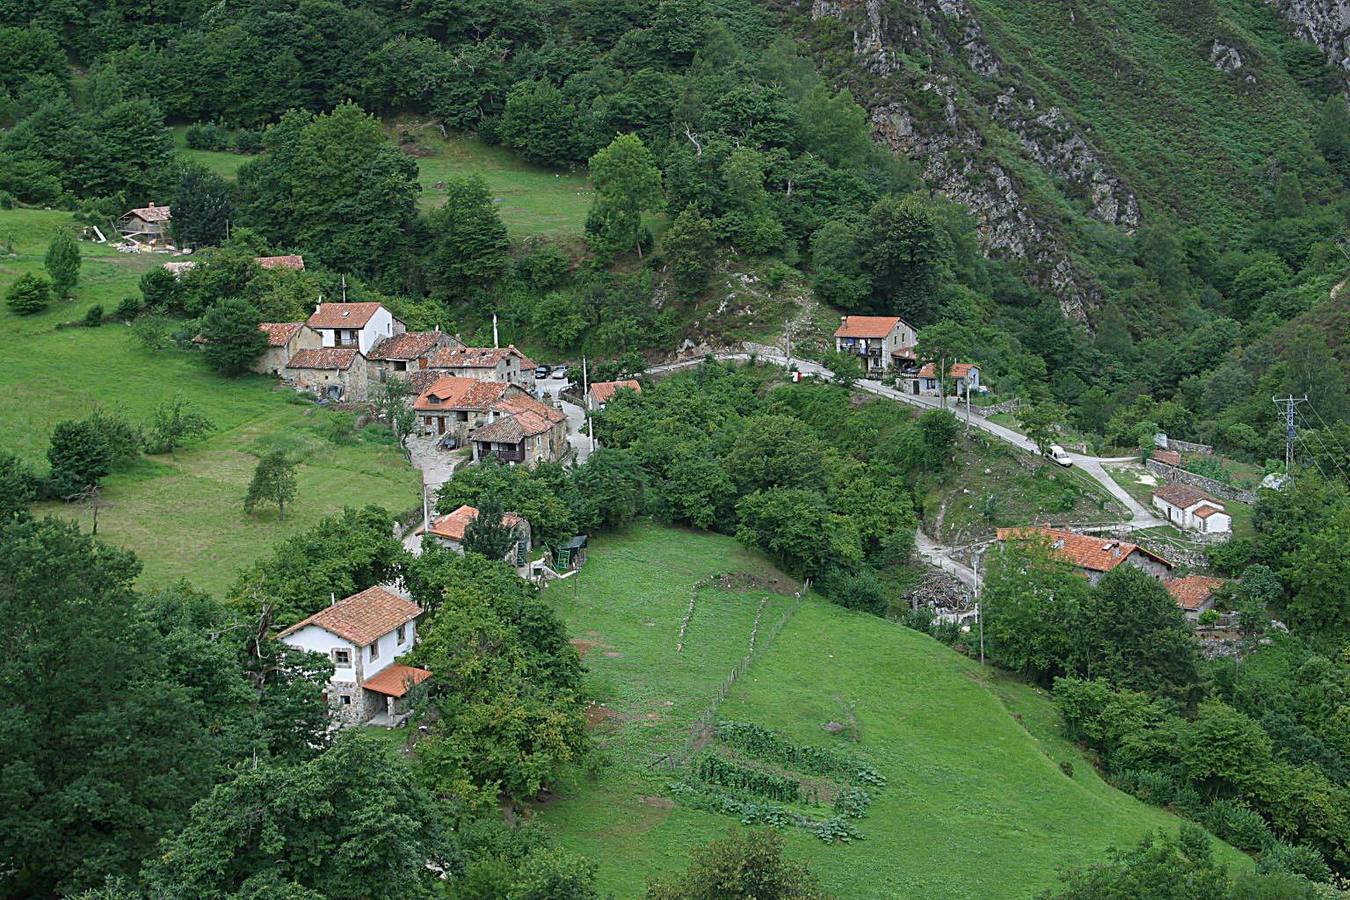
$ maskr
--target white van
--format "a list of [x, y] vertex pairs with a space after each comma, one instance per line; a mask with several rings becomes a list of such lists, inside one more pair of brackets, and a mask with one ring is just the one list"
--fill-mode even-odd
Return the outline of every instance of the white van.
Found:
[[1069, 467], [1073, 465], [1072, 459], [1061, 445], [1053, 444], [1046, 449], [1045, 455], [1061, 466], [1065, 467]]

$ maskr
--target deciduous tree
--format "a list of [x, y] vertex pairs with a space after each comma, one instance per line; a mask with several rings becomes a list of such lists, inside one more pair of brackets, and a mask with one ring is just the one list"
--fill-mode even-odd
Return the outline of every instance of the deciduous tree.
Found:
[[81, 263], [81, 256], [77, 241], [67, 228], [57, 230], [49, 245], [43, 262], [51, 282], [51, 291], [61, 300], [69, 299], [78, 282]]
[[260, 327], [260, 318], [256, 309], [244, 299], [226, 299], [208, 310], [202, 321], [201, 334], [204, 340], [203, 355], [206, 362], [220, 374], [231, 377], [246, 373], [267, 349], [267, 337]]
[[283, 449], [275, 449], [260, 457], [244, 500], [244, 511], [251, 514], [260, 502], [277, 503], [279, 511], [279, 520], [284, 521], [285, 504], [294, 499], [297, 490], [296, 463]]

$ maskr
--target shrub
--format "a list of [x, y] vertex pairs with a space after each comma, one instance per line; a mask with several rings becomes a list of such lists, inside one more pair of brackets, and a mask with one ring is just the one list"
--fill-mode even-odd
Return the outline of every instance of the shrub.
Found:
[[99, 327], [103, 323], [104, 311], [102, 305], [93, 305], [87, 312], [84, 318], [83, 322], [86, 327]]
[[137, 317], [141, 310], [141, 302], [139, 298], [128, 295], [121, 300], [116, 308], [114, 315], [118, 320], [129, 321]]
[[859, 610], [878, 615], [884, 615], [890, 610], [890, 599], [887, 595], [887, 585], [875, 570], [868, 568], [852, 571], [836, 566], [830, 566], [823, 571], [815, 582], [815, 589], [832, 602], [847, 608]]
[[25, 273], [16, 280], [6, 294], [6, 303], [13, 312], [19, 315], [32, 315], [42, 311], [50, 304], [50, 283], [44, 278], [31, 273]]
[[51, 468], [49, 491], [56, 498], [66, 498], [96, 484], [109, 472], [114, 456], [112, 447], [95, 422], [90, 420], [78, 421], [66, 420], [57, 424], [51, 436], [47, 455]]
[[1239, 801], [1219, 799], [1201, 812], [1200, 821], [1215, 834], [1242, 850], [1253, 851], [1261, 849], [1273, 840], [1264, 819], [1260, 815]]
[[0, 190], [0, 209], [9, 210], [14, 208], [17, 202], [16, 197], [8, 191]]
[[1332, 879], [1332, 871], [1320, 853], [1314, 848], [1303, 845], [1291, 845], [1281, 841], [1274, 841], [1262, 851], [1257, 866], [1257, 872], [1262, 874], [1283, 872], [1301, 876], [1315, 882], [1329, 883]]

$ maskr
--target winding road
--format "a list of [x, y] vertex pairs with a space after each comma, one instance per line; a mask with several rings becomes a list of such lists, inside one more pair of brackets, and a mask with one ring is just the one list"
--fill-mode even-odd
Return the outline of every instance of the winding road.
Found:
[[[1104, 464], [1134, 461], [1132, 457], [1101, 458], [1070, 452], [1075, 466], [1099, 483], [1109, 494], [1129, 510], [1131, 518], [1118, 526], [1130, 531], [1166, 525], [1111, 478]], [[929, 563], [950, 573], [969, 586], [975, 585], [976, 573], [971, 568], [951, 558], [952, 549], [931, 539], [920, 530], [917, 535], [916, 550]], [[943, 404], [937, 398], [909, 395], [873, 379], [858, 379], [856, 388], [880, 397], [927, 409], [952, 408], [956, 400]], [[753, 358], [785, 367], [789, 367], [789, 360], [779, 348], [748, 343], [743, 350], [713, 353], [717, 360], [748, 361]], [[970, 415], [970, 424], [1005, 442], [1034, 455], [1038, 452], [1034, 443], [1019, 433], [977, 415]], [[832, 373], [821, 364], [794, 357], [790, 361], [796, 369], [827, 381], [833, 379]], [[659, 375], [699, 366], [704, 356], [650, 367], [647, 375]]]

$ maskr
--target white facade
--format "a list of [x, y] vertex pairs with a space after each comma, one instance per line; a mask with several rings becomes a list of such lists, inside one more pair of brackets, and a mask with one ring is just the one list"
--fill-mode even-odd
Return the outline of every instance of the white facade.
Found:
[[1231, 516], [1227, 514], [1223, 505], [1217, 501], [1208, 499], [1199, 500], [1184, 508], [1170, 502], [1158, 495], [1154, 495], [1153, 504], [1165, 517], [1170, 523], [1182, 529], [1207, 534], [1227, 534], [1231, 532]]
[[309, 625], [281, 638], [282, 642], [293, 648], [322, 654], [332, 660], [335, 668], [327, 689], [327, 695], [335, 716], [344, 722], [360, 724], [388, 707], [385, 697], [363, 688], [365, 682], [392, 664], [401, 656], [412, 650], [416, 640], [416, 621], [412, 620], [382, 635], [369, 645], [359, 646], [317, 625]]
[[[890, 371], [895, 365], [895, 355], [897, 351], [910, 349], [915, 345], [917, 337], [914, 329], [902, 319], [891, 317], [846, 316], [841, 318], [841, 325], [835, 335], [837, 352], [857, 355], [867, 375], [878, 375]], [[885, 321], [894, 318], [894, 323]]]
[[381, 306], [361, 328], [333, 328], [314, 326], [314, 330], [320, 333], [323, 347], [354, 347], [364, 355], [368, 354], [380, 340], [403, 332], [405, 328], [402, 323], [395, 319], [389, 310]]

